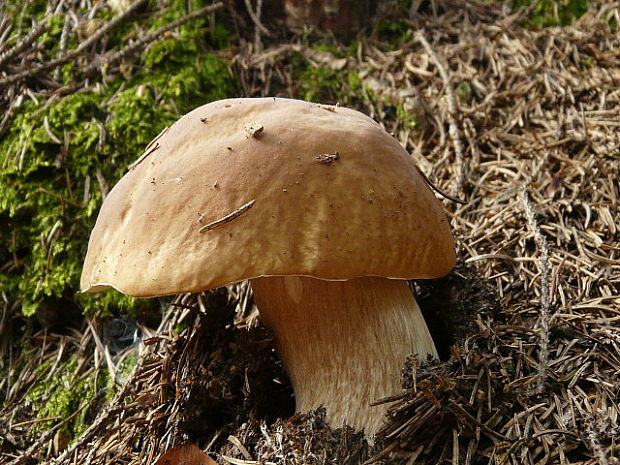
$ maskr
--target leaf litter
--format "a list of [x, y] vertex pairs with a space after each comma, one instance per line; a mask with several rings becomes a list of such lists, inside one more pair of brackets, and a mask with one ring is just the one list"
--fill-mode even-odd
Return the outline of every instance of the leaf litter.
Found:
[[[220, 464], [360, 464], [615, 464], [620, 451], [620, 331], [620, 253], [618, 228], [620, 188], [620, 38], [617, 32], [620, 2], [593, 2], [588, 12], [572, 26], [534, 30], [521, 27], [526, 10], [507, 11], [501, 3], [450, 0], [428, 12], [412, 11], [407, 23], [417, 32], [412, 40], [396, 48], [366, 40], [339, 68], [359, 73], [363, 81], [362, 109], [385, 126], [405, 145], [430, 181], [466, 203], [445, 202], [457, 240], [460, 267], [446, 278], [414, 284], [428, 318], [444, 320], [439, 327], [452, 336], [443, 342], [444, 354], [440, 363], [420, 363], [413, 356], [403, 369], [403, 392], [383, 401], [390, 402], [389, 416], [374, 447], [369, 446], [358, 431], [326, 427], [321, 411], [292, 416], [291, 394], [280, 363], [273, 357], [270, 335], [259, 327], [247, 282], [206, 294], [177, 296], [161, 322], [136, 349], [137, 362], [132, 372], [119, 378], [120, 386], [111, 400], [98, 399], [101, 410], [91, 413], [91, 422], [77, 438], [63, 448], [58, 433], [64, 420], [40, 436], [35, 415], [24, 396], [37, 379], [35, 367], [48, 360], [50, 377], [65, 353], [80, 353], [82, 374], [103, 363], [116, 373], [120, 362], [96, 342], [97, 334], [92, 325], [64, 336], [38, 333], [30, 350], [10, 355], [9, 377], [0, 382], [4, 403], [0, 411], [0, 461], [8, 463], [99, 463], [150, 464], [173, 447], [191, 440]], [[278, 96], [296, 97], [286, 65], [291, 54], [305, 50], [262, 38], [258, 26], [255, 38], [240, 48], [237, 61], [246, 95], [259, 96], [279, 88]], [[47, 28], [42, 22], [14, 49], [0, 58], [9, 61]], [[415, 114], [414, 124], [405, 124], [394, 109], [396, 102]], [[4, 78], [4, 85], [26, 85], [12, 78]], [[1, 332], [8, 334], [6, 318]], [[15, 86], [6, 95], [17, 95]]]

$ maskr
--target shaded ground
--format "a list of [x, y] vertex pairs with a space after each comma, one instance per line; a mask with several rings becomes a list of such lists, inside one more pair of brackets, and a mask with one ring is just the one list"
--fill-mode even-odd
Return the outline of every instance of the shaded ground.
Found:
[[[443, 362], [420, 367], [413, 359], [404, 369], [404, 394], [395, 397], [379, 443], [372, 449], [353, 430], [332, 430], [323, 424], [320, 413], [286, 419], [291, 410], [287, 380], [271, 350], [269, 334], [257, 327], [248, 289], [244, 284], [210, 294], [177, 297], [159, 322], [137, 317], [145, 340], [139, 349], [106, 350], [106, 323], [93, 318], [73, 329], [62, 323], [63, 333], [29, 331], [25, 347], [10, 343], [24, 335], [24, 320], [7, 304], [2, 317], [3, 373], [0, 390], [4, 403], [0, 413], [0, 462], [107, 463], [147, 464], [178, 442], [192, 440], [221, 463], [356, 464], [371, 458], [384, 463], [615, 464], [619, 453], [620, 336], [616, 322], [620, 314], [620, 182], [620, 39], [617, 32], [620, 2], [596, 2], [575, 25], [537, 30], [521, 27], [524, 11], [510, 11], [504, 4], [451, 0], [436, 8], [424, 8], [404, 20], [401, 9], [380, 12], [400, 30], [381, 31], [349, 48], [330, 41], [314, 48], [306, 39], [257, 36], [240, 39], [233, 60], [241, 94], [303, 97], [355, 106], [379, 121], [403, 143], [434, 185], [466, 203], [445, 202], [458, 242], [459, 266], [447, 279], [415, 283], [426, 316], [445, 337], [441, 342]], [[41, 388], [41, 378], [55, 379], [81, 394], [81, 398], [55, 396], [56, 385]], [[41, 419], [42, 406], [53, 401], [65, 407]]]

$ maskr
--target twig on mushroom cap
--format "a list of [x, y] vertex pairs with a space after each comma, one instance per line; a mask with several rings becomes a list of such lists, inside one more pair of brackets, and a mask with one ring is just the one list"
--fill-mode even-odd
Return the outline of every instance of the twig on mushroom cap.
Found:
[[199, 231], [201, 233], [212, 230], [229, 222], [233, 220], [249, 210], [254, 204], [256, 200], [254, 199], [235, 210], [227, 215], [200, 228]]

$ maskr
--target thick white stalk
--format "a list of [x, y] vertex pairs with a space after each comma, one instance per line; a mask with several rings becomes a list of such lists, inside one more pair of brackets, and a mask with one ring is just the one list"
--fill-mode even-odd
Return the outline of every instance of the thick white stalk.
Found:
[[372, 438], [383, 422], [387, 405], [370, 407], [370, 402], [401, 392], [401, 369], [407, 356], [416, 352], [422, 359], [429, 355], [438, 357], [433, 342], [420, 310], [406, 281], [374, 277], [366, 277], [343, 281], [327, 281], [306, 277], [267, 277], [251, 280], [257, 304], [263, 321], [274, 334], [277, 351], [291, 380], [295, 394], [297, 411], [305, 412], [323, 406], [327, 409], [327, 421], [334, 427], [341, 427], [343, 423], [365, 431], [367, 437]]

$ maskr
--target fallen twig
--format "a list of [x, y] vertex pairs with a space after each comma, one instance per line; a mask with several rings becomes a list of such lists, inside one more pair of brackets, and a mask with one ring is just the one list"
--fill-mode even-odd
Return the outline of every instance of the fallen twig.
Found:
[[37, 450], [41, 449], [46, 442], [51, 439], [58, 430], [69, 423], [81, 412], [88, 406], [87, 402], [77, 409], [66, 418], [56, 424], [48, 430], [46, 431], [25, 451], [21, 455], [7, 465], [19, 465], [25, 462], [30, 461], [37, 458], [34, 455]]
[[113, 29], [123, 21], [147, 0], [135, 0], [124, 12], [113, 19], [77, 47], [58, 58], [49, 62], [28, 69], [10, 76], [0, 81], [0, 89], [4, 88], [15, 83], [68, 63], [85, 52], [93, 44]]
[[48, 15], [40, 21], [31, 29], [29, 33], [10, 49], [0, 54], [0, 69], [2, 69], [7, 62], [24, 51], [43, 34], [49, 29], [49, 20], [52, 15]]
[[[224, 7], [223, 2], [218, 2], [188, 14], [183, 17], [164, 26], [155, 31], [149, 33], [107, 57], [103, 57], [101, 61], [107, 64], [116, 63], [137, 50], [162, 37], [167, 32], [177, 28], [187, 23], [207, 15]], [[85, 74], [89, 74], [101, 68], [102, 63], [98, 62], [92, 64], [85, 69]]]
[[550, 309], [550, 286], [549, 263], [549, 249], [547, 241], [540, 231], [538, 226], [530, 199], [525, 189], [521, 190], [521, 199], [526, 217], [528, 226], [533, 235], [536, 246], [540, 254], [539, 266], [541, 274], [541, 303], [540, 316], [538, 324], [539, 328], [540, 351], [539, 354], [539, 376], [537, 380], [537, 392], [542, 394], [548, 374], [549, 366], [549, 331]]
[[255, 200], [252, 200], [222, 218], [208, 224], [200, 228], [199, 231], [201, 233], [212, 230], [229, 222], [233, 220], [249, 210], [249, 209], [253, 207]]
[[456, 159], [459, 169], [457, 180], [457, 190], [461, 191], [465, 183], [466, 173], [465, 163], [459, 129], [457, 122], [458, 114], [458, 110], [454, 93], [452, 86], [451, 79], [446, 67], [425, 37], [423, 31], [418, 31], [414, 37], [418, 40], [435, 63], [442, 79], [444, 83], [444, 88], [447, 99], [447, 103], [449, 127], [449, 133], [454, 145]]

